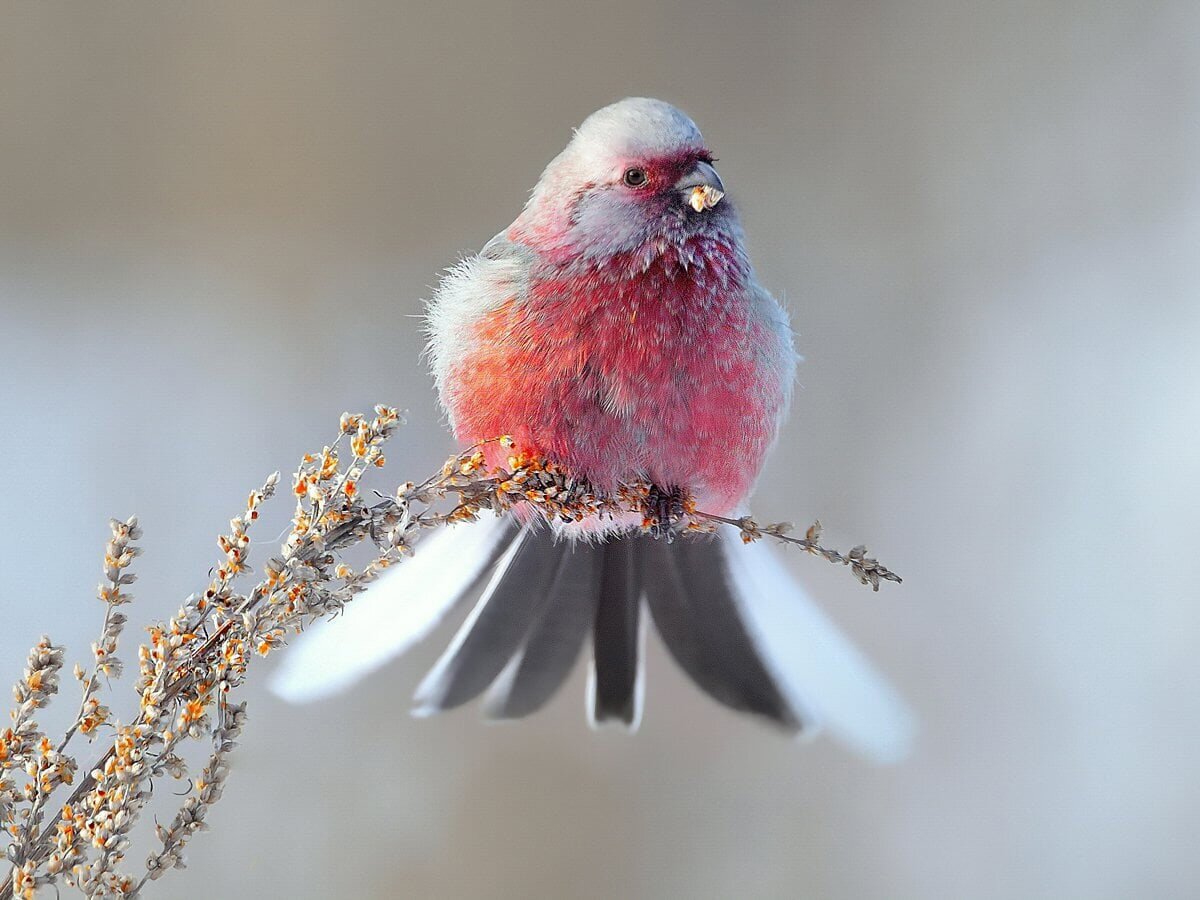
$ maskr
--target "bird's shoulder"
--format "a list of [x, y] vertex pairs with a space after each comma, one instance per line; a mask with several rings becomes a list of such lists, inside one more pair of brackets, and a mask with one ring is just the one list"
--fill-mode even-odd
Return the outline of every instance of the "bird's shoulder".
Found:
[[479, 252], [462, 258], [445, 273], [429, 303], [427, 311], [435, 321], [442, 315], [456, 320], [463, 316], [471, 317], [504, 302], [523, 297], [528, 289], [530, 274], [538, 257], [535, 250], [508, 238], [506, 232], [501, 232], [486, 243]]
[[427, 350], [439, 389], [443, 388], [451, 365], [465, 357], [472, 342], [472, 334], [480, 322], [509, 303], [520, 302], [529, 292], [531, 272], [536, 261], [536, 251], [509, 238], [504, 231], [486, 243], [479, 253], [463, 257], [447, 271], [425, 305], [426, 332], [429, 339]]
[[527, 268], [531, 268], [538, 258], [538, 252], [532, 247], [525, 243], [512, 239], [510, 235], [509, 228], [497, 234], [486, 243], [478, 253], [479, 258], [496, 262], [522, 265]]

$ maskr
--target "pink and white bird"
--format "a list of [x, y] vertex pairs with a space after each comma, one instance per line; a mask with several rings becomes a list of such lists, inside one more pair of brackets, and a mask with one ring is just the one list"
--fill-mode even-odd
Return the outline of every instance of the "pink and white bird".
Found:
[[[636, 479], [649, 482], [666, 526], [681, 492], [689, 492], [704, 511], [727, 515], [741, 512], [789, 406], [797, 357], [786, 313], [758, 281], [745, 249], [743, 230], [699, 130], [683, 112], [663, 101], [630, 97], [590, 115], [542, 175], [521, 215], [481, 250], [449, 271], [428, 306], [429, 351], [437, 387], [457, 439], [469, 444], [510, 434], [519, 450], [551, 459], [603, 491]], [[344, 687], [421, 639], [482, 582], [486, 586], [450, 646], [417, 690], [418, 715], [453, 708], [486, 692], [486, 714], [499, 720], [524, 716], [543, 706], [569, 674], [590, 635], [589, 712], [594, 724], [613, 719], [635, 727], [641, 716], [646, 609], [670, 654], [699, 687], [725, 706], [764, 717], [792, 733], [811, 734], [823, 725], [869, 756], [887, 760], [903, 753], [912, 733], [911, 717], [892, 691], [797, 587], [763, 541], [744, 546], [735, 532], [667, 541], [640, 532], [641, 515], [625, 520], [548, 528], [505, 517], [456, 526], [423, 541], [413, 559], [398, 567], [333, 623], [311, 631], [290, 651], [273, 685], [293, 701], [320, 697]]]

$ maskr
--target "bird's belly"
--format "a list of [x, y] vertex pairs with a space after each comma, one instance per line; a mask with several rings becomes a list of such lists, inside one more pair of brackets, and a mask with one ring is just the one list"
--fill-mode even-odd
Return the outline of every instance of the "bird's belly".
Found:
[[540, 311], [534, 304], [508, 304], [478, 325], [472, 351], [455, 367], [449, 405], [459, 439], [474, 442], [509, 434], [522, 449], [553, 459], [605, 490], [634, 479], [645, 479], [664, 487], [683, 487], [697, 494], [711, 512], [728, 512], [747, 495], [774, 436], [784, 391], [777, 374], [764, 361], [762, 347], [774, 339], [737, 307], [696, 310], [661, 303], [611, 302], [598, 310], [594, 303], [584, 315], [561, 305]]

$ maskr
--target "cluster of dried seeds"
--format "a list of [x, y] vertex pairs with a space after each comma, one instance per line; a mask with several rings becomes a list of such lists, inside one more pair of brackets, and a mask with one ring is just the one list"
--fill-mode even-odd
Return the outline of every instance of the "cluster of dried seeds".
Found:
[[[445, 524], [517, 510], [563, 524], [641, 512], [645, 529], [655, 528], [650, 485], [636, 482], [605, 494], [552, 462], [520, 454], [507, 437], [495, 441], [513, 451], [504, 470], [488, 469], [482, 445], [451, 458], [440, 472], [420, 484], [404, 483], [390, 498], [375, 494], [368, 504], [360, 485], [368, 470], [384, 465], [382, 447], [402, 421], [396, 409], [379, 405], [373, 417], [343, 414], [335, 443], [303, 458], [291, 481], [297, 507], [279, 553], [263, 561], [257, 582], [247, 589], [238, 586], [251, 572], [249, 530], [280, 481], [277, 473], [249, 495], [246, 506], [217, 541], [221, 553], [206, 589], [187, 598], [173, 618], [146, 628], [148, 639], [138, 648], [137, 713], [130, 721], [119, 721], [98, 697], [102, 682], [122, 675], [116, 647], [127, 617], [117, 609], [128, 602], [141, 530], [135, 518], [112, 522], [98, 595], [106, 609], [89, 667], [75, 666], [83, 697], [76, 718], [57, 745], [41, 732], [33, 716], [56, 694], [64, 652], [45, 637], [35, 646], [16, 688], [12, 724], [0, 733], [0, 826], [9, 841], [5, 854], [12, 868], [0, 884], [0, 900], [29, 900], [44, 886], [65, 884], [96, 900], [137, 897], [147, 883], [184, 864], [183, 848], [194, 833], [204, 829], [209, 808], [222, 796], [229, 757], [246, 723], [245, 705], [229, 698], [243, 682], [252, 658], [268, 655], [314, 618], [336, 613], [390, 566], [412, 552], [422, 532]], [[900, 579], [857, 547], [845, 555], [819, 546], [817, 524], [802, 539], [789, 536], [787, 524], [759, 526], [750, 518], [732, 520], [700, 512], [685, 495], [680, 530], [709, 532], [723, 524], [737, 527], [747, 542], [767, 535], [850, 567], [859, 580], [874, 587]], [[158, 844], [136, 875], [123, 868], [131, 843], [130, 832], [151, 800], [156, 779], [186, 779], [185, 741], [211, 740], [211, 752], [169, 825], [155, 827]], [[66, 749], [77, 733], [94, 740], [105, 725], [112, 731], [98, 760], [76, 784], [77, 763]], [[366, 541], [374, 545], [373, 559], [357, 570], [344, 559], [345, 551]], [[53, 794], [70, 785], [74, 789], [45, 823]]]

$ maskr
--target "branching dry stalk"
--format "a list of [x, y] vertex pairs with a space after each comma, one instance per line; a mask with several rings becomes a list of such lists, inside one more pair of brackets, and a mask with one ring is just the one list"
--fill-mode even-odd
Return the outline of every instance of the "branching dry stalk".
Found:
[[[138, 717], [122, 724], [100, 700], [102, 682], [121, 677], [118, 640], [128, 618], [117, 608], [128, 603], [141, 531], [136, 518], [112, 521], [98, 596], [106, 609], [90, 665], [74, 667], [82, 695], [78, 713], [57, 745], [40, 730], [34, 717], [56, 694], [65, 651], [43, 636], [15, 687], [11, 726], [0, 732], [0, 826], [8, 836], [9, 873], [0, 885], [0, 900], [33, 898], [41, 887], [67, 885], [94, 899], [137, 897], [148, 882], [184, 864], [183, 849], [192, 835], [205, 828], [208, 809], [222, 796], [229, 759], [246, 721], [245, 704], [230, 700], [255, 656], [267, 656], [310, 621], [336, 613], [390, 566], [411, 553], [424, 530], [522, 507], [549, 520], [576, 521], [642, 512], [645, 528], [651, 528], [649, 485], [636, 482], [604, 495], [551, 462], [513, 455], [504, 470], [488, 470], [481, 446], [451, 458], [439, 473], [419, 484], [405, 483], [391, 496], [374, 495], [368, 504], [360, 484], [369, 470], [384, 465], [382, 447], [401, 421], [395, 409], [379, 406], [374, 417], [343, 414], [337, 440], [319, 453], [305, 455], [291, 483], [297, 506], [281, 552], [263, 562], [258, 582], [242, 593], [237, 587], [248, 575], [249, 530], [278, 486], [278, 472], [249, 495], [245, 508], [218, 539], [221, 555], [206, 590], [188, 597], [174, 617], [148, 627], [148, 640], [138, 648]], [[901, 581], [858, 546], [845, 555], [819, 546], [819, 522], [802, 538], [790, 537], [787, 523], [760, 526], [750, 518], [730, 519], [698, 511], [686, 497], [680, 531], [711, 532], [724, 525], [738, 528], [745, 542], [769, 536], [851, 568], [857, 579], [877, 590], [881, 581]], [[169, 824], [155, 827], [156, 842], [138, 875], [122, 868], [131, 845], [130, 832], [148, 805], [155, 780], [187, 778], [184, 743], [210, 741], [208, 760]], [[66, 750], [79, 733], [95, 741], [103, 725], [113, 729], [96, 761], [76, 784], [77, 762]], [[370, 540], [375, 557], [357, 571], [343, 560], [346, 550]], [[74, 787], [61, 805], [50, 807], [55, 794]]]

